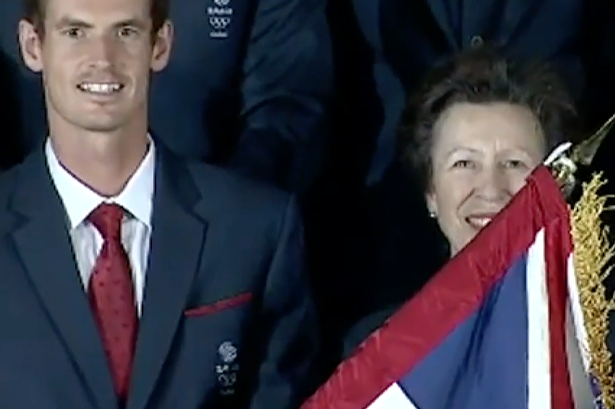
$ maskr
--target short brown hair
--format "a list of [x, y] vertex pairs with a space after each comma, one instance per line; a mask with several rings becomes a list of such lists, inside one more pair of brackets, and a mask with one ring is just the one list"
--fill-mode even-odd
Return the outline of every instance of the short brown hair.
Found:
[[[46, 0], [24, 0], [24, 18], [37, 28], [41, 33], [43, 32], [45, 13]], [[152, 20], [152, 30], [154, 34], [161, 28], [169, 16], [170, 0], [150, 0], [150, 12]]]
[[504, 102], [521, 105], [528, 108], [534, 115], [542, 128], [546, 146], [549, 151], [562, 141], [574, 139], [577, 135], [579, 123], [573, 100], [557, 73], [546, 63], [516, 61], [502, 57], [493, 49], [485, 46], [478, 49], [472, 49], [463, 52], [433, 69], [427, 76], [422, 86], [414, 98], [410, 99], [402, 114], [398, 136], [399, 149], [403, 165], [408, 165], [423, 192], [427, 191], [432, 177], [431, 153], [434, 127], [441, 116], [451, 105], [459, 102], [482, 103]]

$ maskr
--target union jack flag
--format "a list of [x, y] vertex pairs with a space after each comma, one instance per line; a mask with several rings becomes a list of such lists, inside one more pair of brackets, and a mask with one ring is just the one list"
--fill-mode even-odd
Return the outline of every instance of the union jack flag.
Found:
[[[466, 248], [453, 258], [424, 288], [360, 346], [354, 355], [339, 366], [333, 376], [303, 405], [303, 409], [575, 409], [571, 380], [567, 327], [575, 328], [569, 319], [569, 284], [574, 281], [570, 212], [557, 184], [546, 167], [542, 166], [533, 172], [526, 185], [509, 204]], [[583, 369], [583, 381], [590, 392], [590, 383]], [[593, 395], [589, 393], [589, 407], [593, 407]]]

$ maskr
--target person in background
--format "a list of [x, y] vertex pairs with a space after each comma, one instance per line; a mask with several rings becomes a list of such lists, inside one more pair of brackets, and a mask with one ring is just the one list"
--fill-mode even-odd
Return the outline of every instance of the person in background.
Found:
[[[327, 106], [332, 90], [331, 46], [325, 12], [326, 0], [173, 0], [170, 4], [170, 17], [175, 26], [175, 43], [167, 69], [153, 75], [150, 96], [150, 124], [154, 139], [164, 142], [172, 151], [182, 156], [228, 166], [296, 193], [306, 193], [320, 168], [322, 146], [327, 136], [325, 121]], [[14, 91], [17, 97], [22, 131], [14, 134], [20, 148], [16, 163], [27, 153], [40, 146], [47, 133], [43, 95], [38, 74], [30, 72], [21, 62], [15, 40], [15, 30], [21, 15], [21, 1], [13, 0], [3, 6], [0, 18], [0, 48], [11, 61]]]
[[301, 195], [307, 192], [320, 169], [322, 147], [327, 137], [326, 115], [333, 88], [330, 36], [325, 14], [326, 0], [172, 0], [169, 15], [176, 28], [174, 49], [168, 67], [162, 72], [155, 74], [152, 80], [150, 119], [153, 131], [175, 151], [185, 156], [227, 165]]
[[148, 133], [148, 89], [151, 71], [163, 71], [171, 54], [173, 28], [166, 13], [169, 0], [26, 0], [25, 17], [19, 22], [19, 42], [25, 65], [42, 76], [50, 137], [20, 164], [0, 176], [0, 325], [6, 329], [0, 341], [0, 408], [191, 409], [295, 409], [309, 392], [319, 336], [303, 258], [302, 227], [295, 199], [286, 192], [201, 162], [181, 159]]

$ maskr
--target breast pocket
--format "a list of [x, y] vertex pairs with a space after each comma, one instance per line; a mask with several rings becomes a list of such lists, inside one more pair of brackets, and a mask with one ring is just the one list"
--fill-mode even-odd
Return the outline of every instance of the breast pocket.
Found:
[[217, 300], [198, 298], [189, 303], [184, 312], [170, 353], [160, 383], [165, 386], [165, 392], [161, 399], [171, 407], [178, 402], [184, 402], [184, 407], [213, 407], [223, 409], [241, 407], [238, 403], [250, 392], [245, 382], [253, 378], [255, 372], [252, 366], [244, 362], [252, 352], [250, 348], [253, 331], [250, 327], [254, 322], [254, 300], [250, 293], [239, 293]]
[[194, 307], [188, 309], [183, 313], [187, 317], [199, 317], [217, 313], [229, 309], [241, 306], [251, 301], [253, 297], [251, 293], [244, 293], [218, 301], [216, 302]]
[[182, 345], [181, 349], [184, 356], [189, 358], [188, 364], [196, 370], [203, 368], [208, 371], [213, 371], [217, 365], [226, 364], [238, 364], [241, 359], [241, 353], [244, 343], [248, 341], [255, 323], [252, 305], [253, 297], [251, 293], [243, 293], [213, 302], [188, 308], [184, 312], [184, 316], [181, 340]]
[[206, 384], [212, 399], [218, 403], [220, 399], [233, 401], [245, 395], [243, 383], [254, 376], [252, 366], [246, 362], [253, 352], [250, 347], [254, 326], [253, 299], [252, 294], [243, 293], [215, 302], [192, 306], [184, 311], [183, 321], [178, 339], [177, 359], [175, 363], [175, 375], [171, 382], [178, 382], [175, 389], [186, 390], [191, 387], [203, 389]]
[[224, 342], [229, 340], [236, 344], [240, 343], [252, 321], [252, 307], [253, 295], [249, 293], [242, 293], [219, 300], [189, 307], [184, 312], [183, 340], [187, 349], [195, 348], [202, 348], [207, 344], [207, 353], [217, 353], [218, 346]]

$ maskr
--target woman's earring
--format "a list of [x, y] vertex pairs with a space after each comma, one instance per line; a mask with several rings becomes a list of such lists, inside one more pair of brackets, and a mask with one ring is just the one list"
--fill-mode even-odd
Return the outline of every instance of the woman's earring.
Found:
[[435, 212], [434, 211], [430, 211], [429, 213], [429, 217], [433, 219], [436, 219], [437, 216]]

